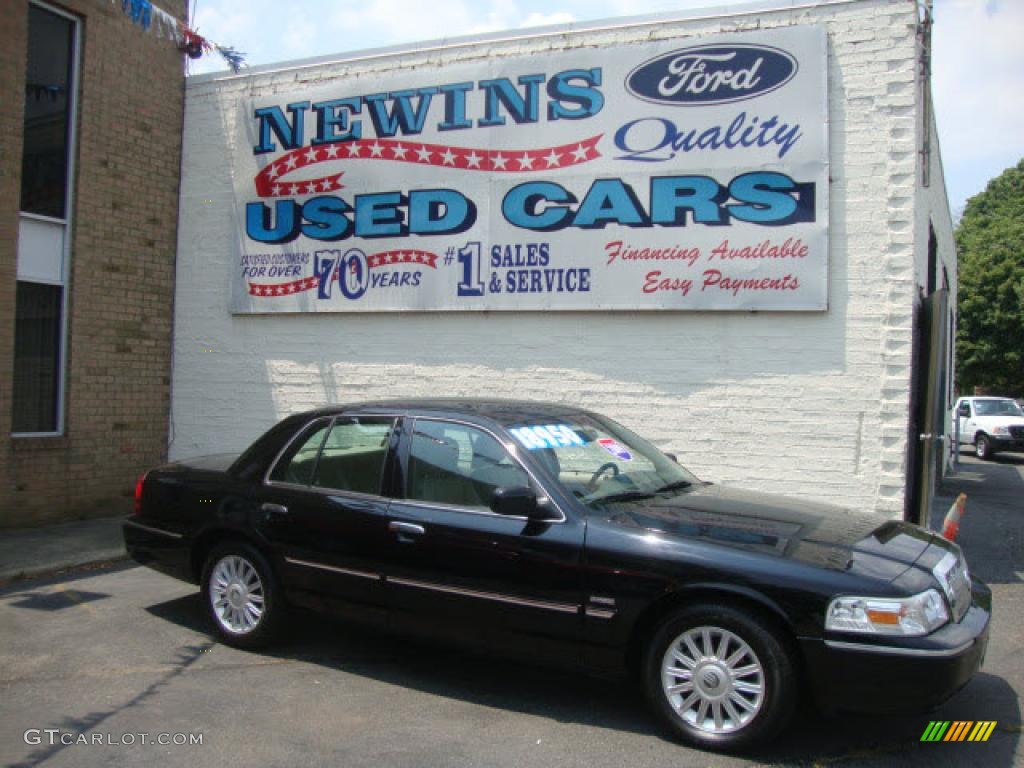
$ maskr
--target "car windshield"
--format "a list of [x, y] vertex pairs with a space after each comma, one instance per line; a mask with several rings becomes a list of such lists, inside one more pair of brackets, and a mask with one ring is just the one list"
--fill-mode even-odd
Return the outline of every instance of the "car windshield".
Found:
[[1012, 400], [1007, 399], [1003, 400], [996, 400], [979, 400], [975, 401], [975, 408], [978, 416], [1020, 416], [1024, 415], [1018, 405]]
[[692, 474], [647, 441], [612, 421], [595, 415], [575, 414], [568, 418], [522, 421], [509, 425], [509, 430], [521, 447], [528, 451], [556, 477], [563, 488], [585, 504], [594, 505], [604, 502], [638, 500], [664, 494], [679, 493], [700, 481]]

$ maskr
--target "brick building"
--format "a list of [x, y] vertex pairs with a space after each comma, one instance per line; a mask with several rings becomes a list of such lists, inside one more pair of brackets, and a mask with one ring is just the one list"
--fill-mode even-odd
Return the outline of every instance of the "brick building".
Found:
[[[4, 3], [4, 20], [0, 28], [0, 216], [0, 528], [127, 511], [138, 474], [166, 456], [171, 358], [171, 328], [184, 88], [183, 57], [174, 44], [133, 24], [120, 6], [103, 0], [63, 0], [59, 3], [13, 0]], [[181, 14], [185, 3], [175, 0], [166, 10]]]
[[[392, 396], [479, 395], [561, 400], [599, 409], [653, 439], [704, 478], [756, 489], [813, 497], [895, 517], [917, 517], [945, 451], [918, 435], [944, 433], [951, 371], [950, 335], [956, 291], [956, 254], [930, 99], [928, 6], [909, 0], [822, 0], [609, 21], [457, 39], [195, 77], [188, 80], [176, 297], [171, 458], [239, 450], [283, 415], [320, 404]], [[714, 242], [781, 243], [787, 231], [813, 245], [799, 293], [700, 300]], [[804, 223], [758, 228], [771, 205], [743, 209], [742, 179], [805, 181], [816, 193], [793, 203]], [[543, 290], [547, 263], [591, 271], [574, 285], [588, 289], [615, 269], [604, 303], [583, 293], [513, 301], [509, 289]], [[678, 54], [661, 83], [696, 94], [720, 85], [763, 90], [710, 106], [669, 103], [643, 73]], [[617, 241], [656, 245], [671, 260], [697, 243], [693, 262], [625, 263], [608, 249]], [[750, 265], [743, 287], [794, 288], [781, 277], [787, 266]], [[654, 200], [667, 184], [699, 198], [702, 187], [719, 191], [688, 213], [679, 198]], [[652, 269], [663, 271], [670, 294], [657, 307], [644, 303]], [[753, 51], [764, 53], [731, 71], [695, 69]], [[506, 260], [540, 273], [516, 283]], [[396, 260], [428, 260], [427, 268], [381, 268]], [[452, 215], [473, 226], [437, 236]], [[774, 135], [741, 132], [757, 117]], [[722, 220], [722, 202], [748, 221]], [[497, 167], [513, 149], [521, 165]], [[480, 249], [494, 259], [480, 276]], [[802, 140], [779, 125], [802, 125]]]

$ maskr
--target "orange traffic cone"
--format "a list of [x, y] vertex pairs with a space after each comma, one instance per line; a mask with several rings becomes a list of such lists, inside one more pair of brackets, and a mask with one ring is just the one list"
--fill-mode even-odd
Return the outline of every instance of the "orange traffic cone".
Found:
[[965, 511], [967, 498], [966, 493], [960, 493], [947, 514], [944, 519], [942, 536], [950, 541], [955, 541], [958, 534], [960, 522]]

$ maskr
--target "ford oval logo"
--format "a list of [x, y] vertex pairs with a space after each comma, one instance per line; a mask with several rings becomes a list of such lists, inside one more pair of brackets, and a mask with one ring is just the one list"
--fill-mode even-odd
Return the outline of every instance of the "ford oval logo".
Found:
[[626, 79], [626, 89], [635, 96], [646, 101], [683, 106], [722, 104], [753, 98], [781, 87], [794, 77], [798, 69], [797, 59], [784, 51], [768, 46], [738, 45], [704, 45], [674, 51], [649, 60], [633, 70]]

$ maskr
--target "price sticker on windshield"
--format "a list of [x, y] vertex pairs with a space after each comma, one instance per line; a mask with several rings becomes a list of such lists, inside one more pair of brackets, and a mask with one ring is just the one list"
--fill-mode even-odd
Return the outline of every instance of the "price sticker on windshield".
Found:
[[632, 461], [633, 457], [629, 450], [613, 439], [608, 438], [604, 438], [597, 441], [607, 452], [622, 461]]
[[584, 446], [584, 441], [573, 429], [566, 425], [529, 426], [509, 429], [510, 433], [528, 450], [533, 450], [574, 446]]

